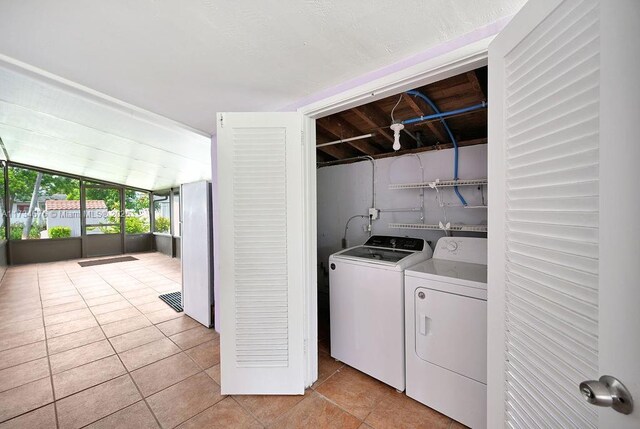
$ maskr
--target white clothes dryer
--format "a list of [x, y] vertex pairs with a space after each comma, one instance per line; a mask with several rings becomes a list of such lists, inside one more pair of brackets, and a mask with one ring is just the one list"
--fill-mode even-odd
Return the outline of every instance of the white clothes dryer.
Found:
[[433, 259], [422, 262], [405, 271], [406, 343], [406, 394], [420, 402], [474, 429], [486, 429], [487, 336], [487, 240], [483, 238], [455, 237], [443, 237], [437, 241]]

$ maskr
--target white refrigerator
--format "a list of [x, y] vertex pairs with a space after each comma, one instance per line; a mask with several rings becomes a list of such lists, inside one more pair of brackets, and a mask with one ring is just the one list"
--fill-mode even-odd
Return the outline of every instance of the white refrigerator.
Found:
[[182, 302], [185, 314], [207, 327], [212, 327], [214, 322], [213, 245], [212, 190], [210, 181], [200, 181], [181, 185], [181, 253], [182, 275]]

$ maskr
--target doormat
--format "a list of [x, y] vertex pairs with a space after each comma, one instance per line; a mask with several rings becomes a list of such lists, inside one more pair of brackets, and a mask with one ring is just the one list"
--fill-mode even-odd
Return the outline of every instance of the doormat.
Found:
[[81, 261], [77, 263], [82, 267], [86, 267], [100, 265], [116, 263], [123, 262], [139, 260], [137, 258], [130, 256], [124, 256], [122, 257], [117, 257], [105, 259], [86, 261]]
[[182, 312], [183, 310], [181, 303], [181, 292], [173, 292], [169, 293], [158, 296], [162, 300], [177, 312]]

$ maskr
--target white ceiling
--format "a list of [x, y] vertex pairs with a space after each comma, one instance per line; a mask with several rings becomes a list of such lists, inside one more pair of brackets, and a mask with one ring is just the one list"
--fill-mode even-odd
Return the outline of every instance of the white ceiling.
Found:
[[[0, 53], [119, 99], [209, 133], [214, 133], [216, 111], [262, 111], [279, 109], [318, 91], [395, 62], [513, 14], [526, 0], [254, 0], [250, 1], [198, 0], [48, 0], [0, 0]], [[49, 119], [39, 118], [43, 127]]]
[[210, 137], [196, 132], [172, 121], [147, 112], [80, 91], [74, 91], [69, 87], [0, 66], [0, 136], [11, 161], [46, 168], [149, 190], [156, 190], [211, 177], [210, 158]]

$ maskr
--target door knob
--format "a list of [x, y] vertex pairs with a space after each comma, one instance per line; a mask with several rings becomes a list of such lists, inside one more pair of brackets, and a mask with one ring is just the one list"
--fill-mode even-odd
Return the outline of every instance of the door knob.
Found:
[[627, 388], [618, 380], [614, 377], [605, 375], [598, 380], [592, 380], [581, 382], [579, 388], [583, 397], [591, 404], [604, 407], [610, 407], [623, 414], [630, 414], [633, 409], [633, 400], [631, 395]]

